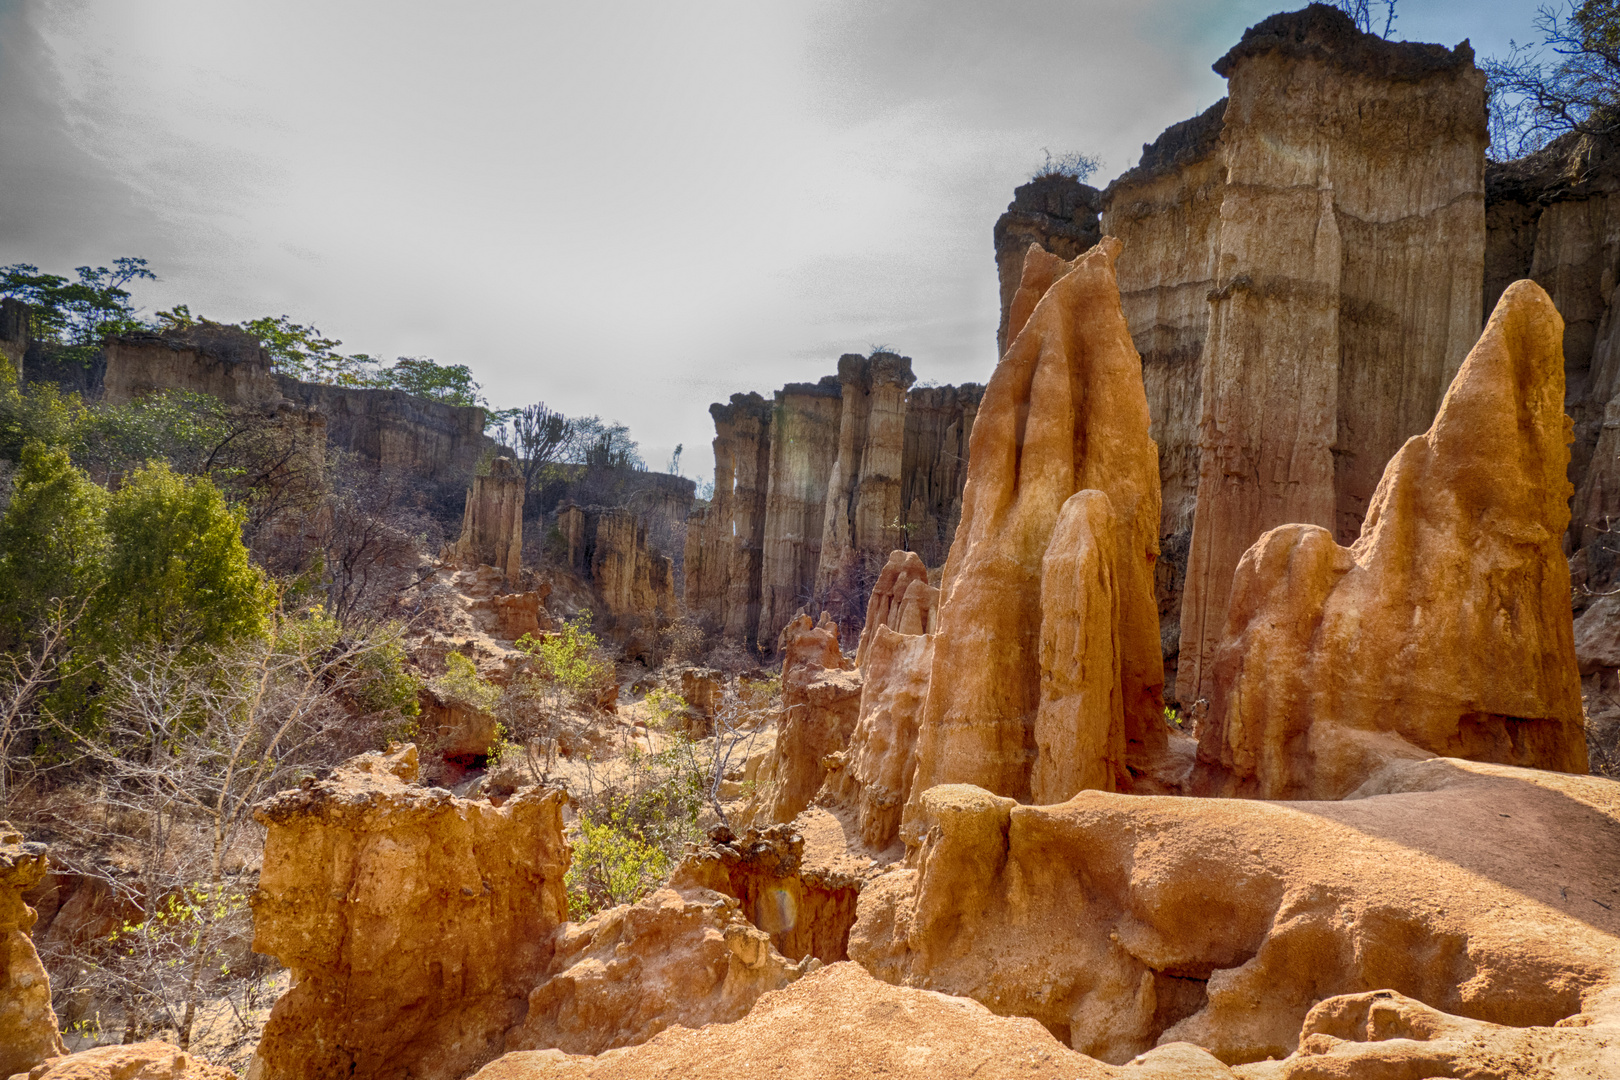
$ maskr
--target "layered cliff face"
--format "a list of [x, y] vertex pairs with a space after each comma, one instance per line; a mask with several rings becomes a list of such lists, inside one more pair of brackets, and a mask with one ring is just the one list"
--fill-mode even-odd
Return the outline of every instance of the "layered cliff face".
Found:
[[1065, 260], [1077, 257], [1095, 244], [1101, 237], [1098, 220], [1100, 192], [1068, 175], [1049, 174], [1036, 177], [1015, 189], [1013, 200], [994, 226], [994, 247], [999, 281], [1002, 315], [997, 337], [997, 355], [1004, 353], [1009, 342], [1008, 311], [1021, 282], [1024, 254], [1033, 244]]
[[674, 561], [653, 548], [647, 540], [648, 529], [641, 516], [627, 509], [594, 507], [584, 508], [566, 502], [557, 510], [557, 527], [567, 546], [567, 563], [574, 573], [591, 582], [601, 596], [609, 619], [628, 625], [644, 620], [673, 619], [679, 614], [674, 585]]
[[829, 614], [851, 641], [863, 623], [867, 599], [891, 550], [906, 546], [937, 567], [944, 559], [960, 516], [969, 435], [983, 389], [977, 386], [913, 388], [910, 358], [879, 352], [865, 358], [850, 353], [839, 360], [839, 374], [814, 384], [789, 384], [768, 404], [756, 394], [734, 394], [729, 404], [710, 407], [716, 425], [714, 495], [708, 507], [690, 516], [685, 547], [685, 599], [687, 611], [730, 636], [768, 650], [796, 613]]
[[1225, 636], [1213, 667], [1209, 718], [1200, 735], [1200, 788], [1272, 798], [1342, 798], [1365, 781], [1391, 754], [1459, 757], [1585, 773], [1587, 750], [1569, 601], [1569, 574], [1560, 546], [1569, 519], [1567, 470], [1570, 423], [1564, 414], [1562, 321], [1545, 291], [1524, 280], [1506, 290], [1482, 337], [1453, 382], [1429, 432], [1408, 442], [1386, 468], [1359, 539], [1345, 549], [1323, 528], [1293, 524], [1267, 532], [1244, 556], [1237, 571]]
[[[1229, 97], [1146, 146], [1140, 163], [1099, 195], [1101, 231], [1124, 241], [1119, 270], [1123, 306], [1143, 367], [1163, 492], [1157, 588], [1163, 658], [1177, 698], [1189, 705], [1208, 695], [1207, 666], [1223, 625], [1232, 573], [1242, 552], [1266, 529], [1292, 520], [1320, 524], [1345, 543], [1356, 535], [1383, 466], [1406, 438], [1424, 429], [1483, 320], [1475, 298], [1485, 258], [1483, 76], [1473, 67], [1471, 50], [1391, 42], [1358, 32], [1343, 13], [1318, 4], [1253, 26], [1215, 69], [1229, 80]], [[1003, 274], [1003, 327], [1016, 322], [1015, 297]]]
[[135, 333], [107, 339], [102, 351], [106, 366], [101, 396], [110, 403], [124, 403], [154, 391], [181, 389], [208, 394], [232, 405], [268, 404], [283, 396], [277, 378], [272, 374], [269, 355], [252, 335], [236, 327], [203, 322], [195, 326], [158, 333]]

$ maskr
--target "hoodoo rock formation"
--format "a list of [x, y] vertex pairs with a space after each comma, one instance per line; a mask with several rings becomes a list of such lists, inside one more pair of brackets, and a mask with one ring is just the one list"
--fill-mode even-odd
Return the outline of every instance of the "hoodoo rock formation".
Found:
[[[1030, 799], [1037, 755], [1036, 724], [1042, 693], [1043, 564], [1064, 504], [1079, 491], [1094, 491], [1108, 505], [1113, 534], [1105, 541], [1116, 598], [1084, 601], [1117, 606], [1118, 662], [1114, 692], [1122, 699], [1121, 730], [1096, 741], [1103, 748], [1131, 740], [1145, 757], [1164, 747], [1161, 659], [1152, 581], [1159, 522], [1157, 455], [1151, 439], [1140, 365], [1123, 317], [1113, 268], [1121, 245], [1109, 238], [1070, 264], [1035, 247], [1026, 254], [1023, 281], [1009, 312], [1010, 345], [990, 381], [975, 424], [962, 519], [944, 573], [931, 673], [906, 817], [911, 818], [923, 790], [941, 783], [972, 783], [1021, 800]], [[1116, 762], [1065, 768], [1072, 775], [1117, 775]], [[1062, 542], [1080, 545], [1084, 530], [1077, 521]], [[1073, 610], [1078, 598], [1065, 596], [1060, 602]], [[1102, 524], [1093, 509], [1085, 523]]]
[[[1384, 464], [1406, 438], [1423, 430], [1483, 322], [1477, 292], [1486, 259], [1483, 80], [1470, 49], [1399, 43], [1357, 32], [1343, 12], [1319, 4], [1258, 23], [1215, 68], [1229, 80], [1229, 96], [1199, 116], [1169, 128], [1099, 197], [1101, 231], [1124, 242], [1118, 268], [1125, 314], [1142, 361], [1163, 489], [1158, 593], [1164, 656], [1178, 699], [1187, 706], [1208, 695], [1207, 668], [1224, 622], [1231, 576], [1243, 551], [1267, 528], [1296, 521], [1321, 525], [1343, 543], [1355, 537]], [[1014, 319], [1003, 274], [1003, 325]], [[1005, 265], [1008, 252], [997, 228], [997, 260]]]
[[675, 572], [672, 559], [660, 553], [648, 541], [648, 529], [642, 517], [629, 510], [620, 508], [581, 507], [566, 502], [557, 509], [557, 526], [567, 545], [566, 563], [574, 572], [592, 583], [602, 598], [607, 616], [619, 622], [647, 619], [673, 619], [679, 614], [674, 585]]
[[757, 394], [735, 394], [728, 404], [710, 406], [716, 427], [714, 495], [708, 507], [694, 513], [688, 524], [685, 552], [685, 601], [688, 612], [731, 637], [768, 650], [796, 613], [830, 614], [846, 638], [853, 639], [862, 622], [869, 593], [892, 549], [904, 546], [938, 567], [954, 536], [966, 474], [967, 445], [982, 388], [976, 386], [915, 388], [910, 359], [879, 351], [868, 358], [848, 353], [839, 360], [839, 373], [814, 384], [788, 384], [768, 402]]
[[268, 831], [259, 888], [254, 897], [255, 950], [275, 956], [294, 972], [291, 989], [276, 1003], [254, 1059], [253, 1075], [260, 1080], [338, 1076], [457, 1078], [500, 1053], [506, 1031], [525, 1016], [527, 996], [553, 958], [552, 933], [568, 916], [562, 877], [570, 857], [562, 836], [562, 792], [524, 789], [498, 805], [454, 798], [448, 791], [414, 786], [418, 764], [414, 745], [394, 753], [365, 755], [323, 780], [275, 796], [256, 813]]
[[526, 484], [511, 458], [501, 456], [491, 460], [489, 472], [475, 477], [467, 495], [460, 537], [454, 546], [453, 559], [470, 569], [483, 564], [502, 570], [511, 582], [518, 582], [521, 568], [522, 536], [522, 515]]
[[929, 633], [936, 629], [939, 590], [928, 583], [928, 571], [921, 558], [911, 551], [897, 550], [890, 555], [869, 595], [866, 614], [855, 657], [856, 668], [864, 668], [871, 643], [879, 627], [888, 627], [899, 633], [913, 635]]
[[[1118, 1065], [1155, 1046], [1191, 1041], [1231, 1065], [1301, 1053], [1279, 1077], [1445, 1076], [1397, 1063], [1435, 1054], [1402, 1039], [1453, 1039], [1444, 1052], [1458, 1054], [1468, 1020], [1350, 1031], [1357, 1004], [1334, 997], [1390, 990], [1452, 1017], [1536, 1031], [1545, 1045], [1567, 1044], [1572, 1059], [1594, 1061], [1617, 1045], [1620, 995], [1620, 789], [1611, 780], [1437, 759], [1392, 764], [1353, 801], [1297, 803], [1118, 795], [1088, 790], [1057, 806], [1025, 806], [966, 785], [936, 787], [922, 796], [922, 844], [913, 869], [891, 871], [866, 884], [848, 949], [853, 959], [888, 981], [973, 997], [1001, 1015], [1033, 1017], [1078, 1051]], [[1602, 1070], [1535, 1073], [1524, 1058], [1470, 1076], [1601, 1076]], [[1350, 1052], [1312, 1034], [1362, 1041]], [[1365, 1071], [1331, 1070], [1348, 1058]]]
[[8, 822], [0, 821], [0, 1074], [25, 1073], [48, 1058], [65, 1053], [51, 1001], [50, 984], [28, 932], [36, 921], [35, 911], [24, 903], [22, 894], [44, 878], [47, 868], [46, 845], [27, 842]]
[[1263, 535], [1238, 565], [1226, 633], [1215, 663], [1209, 719], [1200, 735], [1201, 786], [1269, 798], [1343, 798], [1392, 753], [1459, 757], [1574, 772], [1587, 770], [1587, 750], [1570, 611], [1568, 570], [1560, 546], [1568, 522], [1570, 422], [1564, 414], [1563, 322], [1547, 294], [1531, 281], [1509, 286], [1480, 339], [1453, 382], [1428, 433], [1409, 440], [1384, 471], [1359, 540], [1345, 549], [1322, 527], [1289, 524]]

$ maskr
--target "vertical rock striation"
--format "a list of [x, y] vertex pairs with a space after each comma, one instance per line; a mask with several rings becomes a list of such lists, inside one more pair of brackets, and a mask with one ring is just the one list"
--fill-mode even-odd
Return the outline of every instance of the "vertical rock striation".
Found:
[[522, 536], [522, 514], [526, 483], [511, 458], [501, 456], [492, 460], [488, 474], [475, 477], [467, 494], [461, 534], [453, 549], [453, 557], [467, 569], [487, 564], [503, 571], [510, 582], [518, 582], [521, 566]]
[[837, 377], [828, 376], [813, 384], [789, 384], [775, 394], [770, 433], [770, 465], [767, 488], [764, 549], [761, 570], [761, 608], [757, 631], [758, 640], [773, 641], [799, 610], [813, 604], [822, 547], [828, 486], [837, 453], [843, 391]]
[[1346, 16], [1322, 4], [1258, 23], [1215, 68], [1230, 81], [1221, 139], [1225, 173], [1208, 336], [1204, 346], [1200, 478], [1183, 608], [1177, 697], [1186, 704], [1208, 695], [1207, 667], [1225, 617], [1233, 572], [1243, 551], [1265, 530], [1290, 521], [1315, 524], [1348, 541], [1359, 528], [1383, 465], [1406, 437], [1423, 429], [1475, 334], [1481, 316], [1476, 298], [1484, 255], [1483, 150], [1487, 141], [1481, 76], [1468, 49], [1395, 43], [1357, 32]]
[[1210, 716], [1200, 735], [1198, 786], [1209, 793], [1337, 800], [1356, 788], [1390, 755], [1458, 757], [1571, 772], [1587, 771], [1587, 750], [1569, 600], [1569, 572], [1560, 545], [1568, 520], [1570, 423], [1563, 413], [1562, 321], [1546, 293], [1530, 281], [1507, 289], [1481, 338], [1454, 380], [1428, 433], [1409, 440], [1386, 468], [1358, 540], [1345, 549], [1322, 527], [1299, 523], [1271, 530], [1244, 555], [1234, 579], [1231, 612], [1213, 673]]
[[1119, 692], [1123, 700], [1123, 735], [1149, 756], [1163, 747], [1162, 668], [1152, 582], [1160, 519], [1157, 453], [1151, 439], [1140, 365], [1121, 310], [1114, 266], [1121, 245], [1109, 237], [1072, 263], [1032, 247], [1025, 257], [1022, 285], [1009, 310], [1010, 345], [990, 381], [975, 424], [962, 520], [944, 572], [932, 667], [906, 816], [911, 820], [921, 792], [940, 783], [971, 783], [1025, 801], [1031, 799], [1041, 683], [1042, 565], [1065, 502], [1078, 491], [1096, 490], [1110, 503], [1114, 524], [1112, 575], [1119, 593]]
[[956, 386], [914, 387], [907, 393], [905, 439], [901, 468], [901, 501], [905, 515], [905, 545], [931, 567], [943, 566], [961, 516], [961, 500], [967, 472], [968, 440], [985, 387], [976, 383]]
[[997, 356], [1004, 353], [1012, 337], [1008, 332], [1008, 311], [1021, 282], [1025, 252], [1033, 245], [1067, 260], [1077, 257], [1095, 245], [1101, 237], [1098, 220], [1101, 193], [1073, 177], [1057, 173], [1038, 176], [1015, 189], [1014, 198], [995, 225], [993, 236], [1000, 291], [1002, 317], [998, 327]]

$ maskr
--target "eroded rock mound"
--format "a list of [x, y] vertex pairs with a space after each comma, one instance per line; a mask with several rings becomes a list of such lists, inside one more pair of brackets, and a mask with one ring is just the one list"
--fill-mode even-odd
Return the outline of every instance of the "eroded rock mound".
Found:
[[996, 1016], [976, 1002], [920, 990], [898, 988], [876, 981], [852, 963], [834, 964], [764, 998], [738, 1023], [701, 1029], [672, 1028], [645, 1044], [592, 1057], [570, 1057], [556, 1050], [507, 1054], [476, 1073], [473, 1080], [537, 1080], [554, 1077], [600, 1080], [641, 1080], [648, 1077], [730, 1080], [771, 1074], [803, 1080], [842, 1080], [849, 1077], [882, 1076], [902, 1080], [1095, 1080], [1114, 1077], [1149, 1080], [1229, 1080], [1232, 1074], [1206, 1053], [1185, 1045], [1155, 1052], [1153, 1060], [1127, 1070], [1115, 1070], [1064, 1048], [1032, 1020]]
[[569, 923], [558, 930], [550, 976], [530, 993], [527, 1018], [506, 1035], [509, 1050], [557, 1048], [572, 1054], [596, 1054], [611, 1048], [638, 1045], [671, 1026], [694, 1028], [740, 1020], [763, 993], [785, 986], [804, 971], [772, 948], [771, 938], [741, 915], [737, 899], [714, 892], [679, 892], [663, 888], [641, 903], [610, 908], [579, 924]]
[[889, 556], [868, 599], [865, 623], [861, 632], [854, 661], [858, 668], [864, 668], [871, 640], [879, 627], [889, 627], [900, 633], [913, 635], [931, 632], [935, 629], [939, 591], [928, 584], [928, 568], [914, 551], [895, 550]]
[[553, 955], [552, 931], [567, 918], [563, 877], [569, 857], [561, 826], [562, 792], [529, 788], [501, 803], [458, 799], [442, 789], [413, 786], [418, 767], [414, 745], [390, 754], [364, 754], [326, 779], [274, 796], [255, 815], [268, 831], [259, 888], [254, 897], [255, 951], [275, 956], [293, 971], [292, 988], [276, 1003], [251, 1068], [256, 1080], [342, 1076], [456, 1078], [499, 1053], [504, 1032], [525, 1015], [527, 994], [547, 970]]
[[27, 1080], [235, 1080], [235, 1075], [230, 1069], [218, 1066], [165, 1042], [151, 1041], [141, 1043], [98, 1047], [69, 1055], [53, 1057], [28, 1072], [17, 1074]]
[[[1314, 1003], [1338, 995], [1393, 990], [1446, 1013], [1513, 1028], [1616, 1024], [1620, 1012], [1620, 787], [1607, 780], [1445, 759], [1391, 765], [1350, 802], [1287, 803], [1082, 793], [1060, 806], [1024, 806], [969, 786], [939, 786], [924, 795], [926, 837], [915, 870], [894, 870], [866, 884], [850, 943], [850, 956], [887, 981], [971, 996], [1001, 1014], [1033, 1016], [1079, 1051], [1116, 1064], [1157, 1045], [1185, 1039], [1234, 1064], [1290, 1055]], [[1378, 1075], [1382, 1073], [1311, 1073], [1302, 1066], [1296, 1076]]]
[[1568, 521], [1570, 421], [1565, 417], [1561, 318], [1540, 286], [1524, 280], [1506, 290], [1481, 338], [1458, 373], [1429, 432], [1408, 441], [1386, 469], [1358, 541], [1345, 549], [1322, 527], [1292, 524], [1268, 532], [1245, 555], [1234, 578], [1232, 607], [1217, 663], [1208, 724], [1200, 734], [1198, 789], [1273, 798], [1340, 798], [1352, 791], [1389, 755], [1459, 757], [1575, 772], [1588, 769], [1580, 684], [1574, 650], [1568, 569], [1560, 545]]
[[1029, 800], [1037, 750], [1035, 729], [1041, 691], [1042, 566], [1064, 503], [1078, 491], [1095, 490], [1108, 498], [1115, 524], [1113, 577], [1118, 592], [1119, 672], [1125, 735], [1146, 756], [1164, 746], [1161, 691], [1163, 674], [1152, 579], [1159, 523], [1157, 454], [1150, 438], [1140, 363], [1122, 315], [1114, 267], [1121, 245], [1109, 237], [1071, 264], [1032, 246], [1026, 254], [1023, 283], [1009, 310], [1009, 348], [992, 377], [975, 424], [962, 520], [944, 572], [932, 670], [907, 818], [922, 791], [935, 784], [969, 782], [1017, 799]]
[[24, 903], [22, 893], [36, 885], [47, 873], [47, 850], [44, 844], [25, 842], [22, 834], [5, 821], [0, 821], [0, 1076], [27, 1071], [45, 1059], [65, 1052], [52, 1006], [49, 980], [28, 933], [36, 921], [35, 911]]

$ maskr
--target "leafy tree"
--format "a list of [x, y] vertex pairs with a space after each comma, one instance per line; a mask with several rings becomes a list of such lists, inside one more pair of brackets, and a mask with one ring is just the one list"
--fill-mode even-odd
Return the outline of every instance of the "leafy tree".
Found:
[[21, 263], [0, 267], [0, 297], [14, 297], [31, 305], [31, 332], [35, 338], [85, 350], [86, 355], [107, 335], [146, 328], [138, 318], [125, 285], [140, 279], [158, 280], [143, 258], [124, 257], [114, 260], [113, 268], [82, 266], [75, 269], [77, 281], [40, 271], [36, 265]]
[[108, 494], [72, 464], [65, 450], [31, 441], [24, 445], [11, 501], [0, 521], [0, 638], [9, 648], [31, 639], [58, 602], [76, 604], [97, 590], [103, 582], [111, 540], [104, 525]]
[[285, 314], [246, 321], [239, 325], [257, 338], [270, 354], [274, 370], [299, 380], [335, 385], [363, 387], [377, 385], [376, 359], [366, 354], [345, 354], [338, 352], [342, 340], [325, 338], [315, 326], [298, 324]]
[[1487, 75], [1493, 157], [1503, 160], [1534, 151], [1569, 132], [1609, 138], [1620, 132], [1620, 4], [1615, 0], [1570, 0], [1566, 7], [1541, 6], [1535, 23], [1543, 38], [1540, 46], [1511, 42], [1507, 57], [1485, 59], [1481, 66]]
[[211, 472], [219, 462], [221, 449], [241, 435], [242, 423], [222, 401], [210, 395], [188, 391], [169, 390], [143, 396], [125, 404], [94, 406], [83, 411], [75, 426], [74, 459], [100, 478], [158, 460], [166, 461], [180, 473]]
[[263, 634], [275, 597], [261, 570], [253, 566], [241, 538], [241, 518], [227, 504], [220, 490], [206, 477], [186, 478], [161, 461], [134, 471], [109, 501], [105, 526], [111, 542], [105, 586], [96, 606], [100, 621], [127, 643], [173, 639], [214, 646]]

